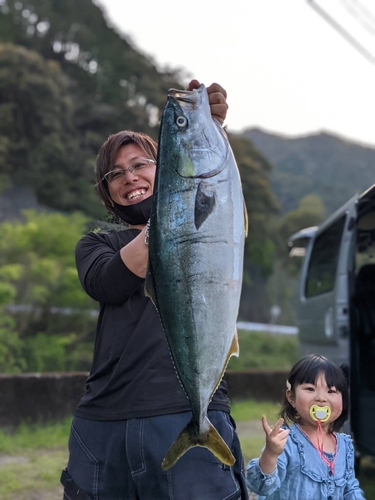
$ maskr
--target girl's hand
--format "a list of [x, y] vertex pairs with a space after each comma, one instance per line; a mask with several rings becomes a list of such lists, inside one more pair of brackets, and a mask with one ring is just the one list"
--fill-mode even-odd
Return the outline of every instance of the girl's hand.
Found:
[[[212, 83], [207, 89], [210, 107], [212, 116], [219, 121], [221, 125], [223, 124], [227, 114], [228, 106], [227, 101], [226, 103], [227, 95], [225, 89], [216, 83]], [[189, 83], [188, 90], [192, 90], [200, 86], [200, 82], [195, 79]]]
[[278, 456], [283, 452], [287, 439], [289, 433], [289, 429], [281, 429], [281, 427], [284, 422], [282, 418], [279, 419], [273, 428], [271, 428], [267, 421], [266, 417], [263, 414], [262, 419], [262, 425], [266, 435], [266, 449], [271, 455]]
[[273, 430], [269, 425], [264, 414], [262, 418], [262, 423], [266, 436], [266, 445], [259, 460], [259, 465], [264, 474], [268, 474], [272, 472], [276, 469], [278, 456], [283, 452], [289, 432], [289, 430], [280, 429], [284, 421], [281, 417], [273, 428]]

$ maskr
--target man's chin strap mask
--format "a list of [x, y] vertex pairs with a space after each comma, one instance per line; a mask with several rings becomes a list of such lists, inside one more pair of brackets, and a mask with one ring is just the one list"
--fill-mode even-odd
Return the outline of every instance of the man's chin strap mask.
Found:
[[124, 206], [113, 202], [112, 211], [119, 217], [128, 224], [133, 225], [146, 224], [149, 218], [150, 218], [152, 202], [152, 195], [139, 203], [132, 205]]

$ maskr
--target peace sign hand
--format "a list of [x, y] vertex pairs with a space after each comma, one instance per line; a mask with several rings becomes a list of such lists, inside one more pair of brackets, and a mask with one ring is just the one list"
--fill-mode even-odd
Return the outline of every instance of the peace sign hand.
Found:
[[266, 435], [266, 445], [260, 458], [259, 465], [263, 472], [266, 474], [273, 472], [276, 468], [277, 462], [277, 457], [283, 452], [287, 439], [289, 433], [289, 429], [280, 429], [284, 421], [281, 417], [272, 429], [264, 415], [262, 417], [262, 425]]
[[263, 414], [262, 419], [262, 425], [266, 435], [266, 448], [270, 454], [278, 456], [283, 452], [287, 439], [290, 430], [281, 429], [282, 424], [284, 423], [284, 419], [280, 418], [277, 422], [273, 428], [271, 428], [267, 421], [266, 417]]

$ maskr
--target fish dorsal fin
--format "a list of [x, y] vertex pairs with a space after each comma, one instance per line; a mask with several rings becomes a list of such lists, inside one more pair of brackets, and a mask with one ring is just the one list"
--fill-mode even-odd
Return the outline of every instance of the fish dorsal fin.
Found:
[[227, 363], [229, 362], [229, 358], [234, 355], [235, 356], [239, 357], [239, 346], [237, 329], [236, 328], [232, 343], [228, 355]]
[[195, 202], [195, 213], [194, 211], [195, 223], [196, 229], [199, 229], [203, 223], [207, 218], [213, 211], [216, 203], [215, 192], [211, 186], [203, 181], [201, 181], [198, 186]]
[[219, 386], [221, 381], [223, 377], [231, 356], [235, 356], [238, 357], [239, 355], [239, 346], [237, 330], [236, 328], [235, 331], [230, 349], [222, 370], [217, 381], [216, 382], [214, 389], [211, 395], [211, 400], [214, 394]]

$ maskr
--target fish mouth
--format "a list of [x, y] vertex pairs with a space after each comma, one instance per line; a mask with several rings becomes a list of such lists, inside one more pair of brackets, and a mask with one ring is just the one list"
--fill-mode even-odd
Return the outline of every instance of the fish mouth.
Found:
[[196, 89], [190, 91], [188, 90], [169, 89], [168, 98], [172, 98], [176, 101], [189, 105], [193, 108], [197, 107], [200, 104], [202, 91], [205, 86], [201, 85]]

